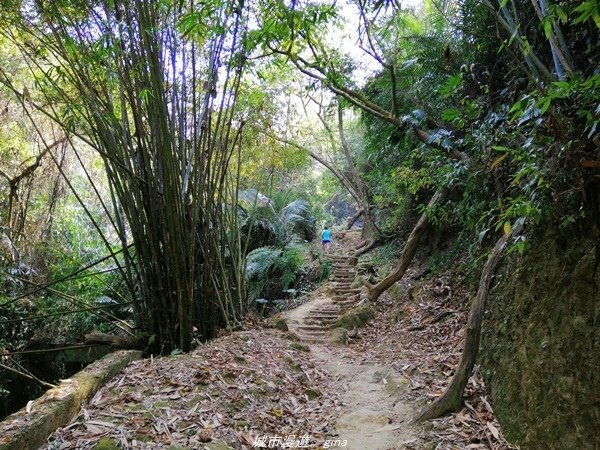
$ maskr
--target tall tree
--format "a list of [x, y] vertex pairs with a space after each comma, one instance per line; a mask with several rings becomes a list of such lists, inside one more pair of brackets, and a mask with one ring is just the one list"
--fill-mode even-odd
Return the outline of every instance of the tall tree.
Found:
[[[223, 206], [236, 201], [236, 175], [227, 173], [230, 162], [238, 154], [242, 122], [235, 114], [235, 101], [244, 64], [242, 41], [248, 15], [236, 2], [216, 1], [208, 9], [200, 2], [133, 0], [86, 2], [65, 0], [57, 2], [38, 2], [30, 7], [15, 1], [2, 11], [3, 33], [16, 44], [27, 59], [41, 91], [41, 101], [36, 102], [27, 97], [17, 82], [0, 70], [1, 81], [20, 96], [26, 114], [37, 108], [61, 125], [75, 146], [85, 143], [102, 155], [113, 194], [114, 225], [121, 238], [127, 261], [135, 270], [125, 272], [130, 286], [139, 288], [135, 312], [140, 326], [156, 336], [164, 348], [190, 349], [196, 328], [201, 339], [214, 337], [217, 327], [238, 321], [244, 308], [242, 266], [235, 209]], [[129, 234], [133, 240], [135, 252], [126, 251]], [[50, 98], [61, 99], [62, 109], [52, 106]]]

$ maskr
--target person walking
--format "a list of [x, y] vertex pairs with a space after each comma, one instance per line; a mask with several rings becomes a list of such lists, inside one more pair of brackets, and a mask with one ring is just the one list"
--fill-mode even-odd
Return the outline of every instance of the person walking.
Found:
[[331, 231], [329, 230], [327, 226], [325, 226], [323, 231], [322, 234], [322, 242], [323, 248], [326, 253], [329, 249], [331, 244]]

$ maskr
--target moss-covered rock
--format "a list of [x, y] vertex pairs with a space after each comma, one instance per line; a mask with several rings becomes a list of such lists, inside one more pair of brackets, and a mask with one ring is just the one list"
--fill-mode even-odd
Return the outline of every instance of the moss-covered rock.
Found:
[[119, 450], [120, 448], [114, 440], [110, 438], [106, 437], [101, 437], [98, 442], [94, 445], [93, 450]]
[[419, 285], [421, 284], [416, 284], [408, 287], [407, 292], [409, 299], [414, 302], [414, 301], [418, 301], [419, 297], [421, 296], [423, 291], [421, 286]]
[[308, 388], [310, 389], [306, 389], [304, 393], [308, 399], [309, 400], [314, 400], [322, 396], [322, 393], [318, 390]]
[[300, 341], [300, 337], [296, 334], [292, 332], [289, 332], [285, 334], [284, 337], [285, 338], [289, 340], [297, 342]]
[[330, 333], [331, 341], [335, 344], [342, 345], [346, 345], [348, 340], [348, 331], [347, 329], [342, 327], [338, 327], [331, 330]]
[[269, 320], [270, 327], [271, 326], [279, 330], [287, 332], [289, 329], [285, 319], [278, 317], [274, 317]]
[[300, 364], [296, 362], [293, 358], [286, 356], [284, 356], [283, 359], [295, 372], [302, 372], [302, 368]]
[[292, 342], [290, 345], [291, 348], [297, 350], [305, 352], [310, 352], [310, 348], [307, 346], [298, 342]]
[[393, 321], [397, 323], [404, 319], [406, 316], [406, 311], [402, 308], [397, 308], [393, 313]]
[[354, 289], [362, 288], [363, 284], [363, 282], [362, 277], [355, 277], [351, 283], [350, 287]]
[[365, 326], [374, 316], [374, 308], [369, 304], [364, 304], [345, 313], [332, 323], [330, 327], [332, 330], [336, 328], [344, 328], [348, 330]]
[[391, 286], [387, 291], [391, 297], [393, 301], [397, 303], [401, 300], [403, 292], [399, 284], [397, 283]]
[[229, 446], [226, 442], [222, 441], [211, 441], [213, 442], [205, 443], [203, 444], [203, 448], [209, 450], [233, 450], [233, 447]]
[[68, 379], [63, 381], [56, 387], [48, 391], [34, 402], [30, 413], [24, 408], [10, 416], [0, 423], [0, 450], [17, 450], [29, 448], [39, 448], [46, 442], [46, 438], [59, 427], [67, 424], [93, 396], [99, 388], [125, 367], [128, 363], [141, 357], [141, 351], [119, 351], [108, 355], [92, 364]]

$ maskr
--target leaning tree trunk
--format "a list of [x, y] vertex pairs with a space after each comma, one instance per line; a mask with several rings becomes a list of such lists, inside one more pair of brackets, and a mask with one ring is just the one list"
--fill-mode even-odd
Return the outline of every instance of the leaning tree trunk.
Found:
[[[424, 408], [413, 420], [414, 422], [436, 418], [448, 412], [461, 410], [462, 404], [462, 396], [477, 359], [480, 341], [483, 314], [486, 300], [495, 269], [501, 259], [503, 252], [506, 247], [510, 235], [503, 235], [496, 243], [489, 257], [484, 266], [480, 279], [478, 290], [471, 306], [465, 332], [464, 347], [460, 362], [454, 374], [450, 384], [442, 396], [437, 398], [434, 402]], [[519, 233], [523, 226], [519, 226], [513, 231], [513, 235]]]
[[346, 227], [347, 230], [350, 230], [357, 220], [363, 215], [364, 211], [365, 210], [361, 208], [349, 219], [347, 224]]
[[[421, 239], [428, 227], [430, 222], [427, 216], [427, 211], [422, 214], [417, 223], [411, 232], [404, 247], [400, 260], [394, 271], [374, 286], [369, 283], [365, 283], [368, 289], [368, 297], [370, 301], [375, 301], [389, 288], [403, 277], [407, 269], [410, 265], [413, 259]], [[433, 196], [430, 200], [427, 207], [428, 210], [432, 208], [441, 202], [444, 196], [445, 191], [440, 189]]]

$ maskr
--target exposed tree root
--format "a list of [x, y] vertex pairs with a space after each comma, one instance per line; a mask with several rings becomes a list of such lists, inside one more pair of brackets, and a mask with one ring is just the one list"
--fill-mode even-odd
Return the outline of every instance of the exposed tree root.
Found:
[[[489, 289], [496, 267], [500, 261], [507, 244], [509, 236], [503, 235], [496, 243], [483, 268], [477, 293], [472, 303], [470, 310], [465, 332], [464, 349], [458, 366], [449, 385], [442, 396], [438, 397], [434, 402], [424, 407], [412, 421], [413, 423], [438, 417], [448, 412], [459, 411], [462, 407], [462, 401], [463, 393], [476, 362], [479, 348], [484, 308]], [[514, 235], [520, 232], [523, 226], [519, 226], [513, 231]]]
[[358, 248], [354, 253], [354, 256], [358, 257], [369, 252], [371, 250], [380, 244], [380, 240], [378, 239], [375, 239], [368, 241], [363, 245]]

